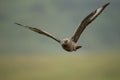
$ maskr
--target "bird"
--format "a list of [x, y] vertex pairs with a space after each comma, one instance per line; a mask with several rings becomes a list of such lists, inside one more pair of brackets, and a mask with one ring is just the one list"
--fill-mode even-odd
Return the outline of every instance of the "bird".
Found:
[[61, 45], [63, 49], [69, 52], [75, 51], [83, 47], [81, 46], [79, 46], [78, 43], [77, 43], [82, 33], [85, 29], [92, 21], [96, 19], [96, 16], [97, 18], [99, 14], [100, 15], [103, 11], [110, 3], [111, 2], [109, 2], [105, 4], [99, 8], [95, 10], [88, 15], [82, 20], [80, 24], [75, 31], [72, 37], [63, 39], [59, 39], [55, 36], [45, 31], [44, 30], [29, 26], [20, 24], [20, 23], [15, 22], [15, 24], [16, 24], [23, 27], [27, 28], [33, 31], [46, 36], [50, 38], [51, 38], [57, 42]]

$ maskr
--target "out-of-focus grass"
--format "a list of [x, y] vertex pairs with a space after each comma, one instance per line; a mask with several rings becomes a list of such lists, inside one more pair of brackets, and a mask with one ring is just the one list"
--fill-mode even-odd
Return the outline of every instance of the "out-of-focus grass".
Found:
[[0, 80], [120, 80], [120, 54], [116, 54], [112, 53], [114, 54], [93, 54], [79, 55], [71, 54], [61, 55], [41, 56], [32, 56], [34, 55], [28, 56], [4, 56], [0, 56]]

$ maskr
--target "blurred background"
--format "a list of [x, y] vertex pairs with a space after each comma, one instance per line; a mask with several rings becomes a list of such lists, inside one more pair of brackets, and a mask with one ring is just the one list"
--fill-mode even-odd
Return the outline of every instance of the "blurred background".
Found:
[[79, 79], [86, 80], [119, 80], [120, 70], [120, 32], [119, 22], [120, 16], [119, 17], [120, 11], [119, 7], [120, 5], [120, 0], [110, 0], [111, 4], [106, 8], [100, 16], [87, 27], [80, 38], [78, 42], [79, 45], [84, 46], [75, 52], [70, 53], [63, 50], [60, 45], [53, 40], [45, 36], [41, 35], [19, 26], [14, 24], [16, 22], [45, 30], [61, 39], [68, 37], [68, 38], [72, 36], [74, 31], [78, 26], [83, 19], [90, 13], [96, 9], [110, 1], [107, 0], [0, 0], [0, 80], [62, 80], [81, 80]]
[[[96, 9], [109, 2], [108, 0], [90, 0], [92, 1], [86, 0], [37, 0], [0, 0], [0, 53], [3, 54], [16, 54], [23, 53], [25, 54], [36, 53], [40, 54], [45, 53], [49, 54], [54, 53], [56, 54], [57, 52], [66, 53], [66, 51], [62, 50], [61, 46], [51, 39], [45, 36], [38, 34], [19, 26], [14, 24], [14, 22], [17, 22], [22, 24], [31, 26], [43, 29], [56, 36], [61, 39], [68, 37], [68, 38], [72, 36], [74, 31], [78, 26], [83, 19], [90, 13]], [[119, 53], [120, 45], [120, 33], [119, 20], [120, 18], [119, 13], [120, 15], [119, 5], [120, 1], [118, 0], [113, 0], [115, 1], [109, 1], [111, 2], [111, 3], [96, 20], [89, 25], [83, 33], [78, 42], [79, 44], [83, 46], [82, 49], [77, 50], [77, 53], [87, 52], [98, 51], [98, 52], [103, 51], [118, 51]]]

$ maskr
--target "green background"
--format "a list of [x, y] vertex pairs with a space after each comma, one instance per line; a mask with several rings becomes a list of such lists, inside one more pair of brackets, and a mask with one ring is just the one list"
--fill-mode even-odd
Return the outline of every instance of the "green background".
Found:
[[[39, 53], [37, 54], [47, 53], [49, 54], [54, 53], [56, 54], [57, 52], [66, 53], [66, 51], [62, 50], [61, 46], [51, 39], [50, 39], [45, 36], [38, 34], [26, 29], [14, 24], [14, 22], [16, 22], [38, 28], [43, 29], [56, 36], [61, 39], [66, 38], [70, 38], [73, 34], [74, 31], [78, 26], [83, 19], [91, 12], [100, 7], [110, 1], [106, 0], [57, 0], [0, 0], [0, 54], [20, 54], [18, 53], [28, 54]], [[115, 51], [119, 52], [120, 48], [120, 26], [119, 28], [120, 22], [119, 24], [120, 15], [119, 17], [120, 12], [119, 7], [120, 1], [118, 0], [110, 0], [111, 3], [96, 20], [91, 23], [86, 29], [83, 33], [78, 42], [79, 45], [84, 46], [76, 52], [74, 53], [90, 52], [99, 51], [97, 52], [104, 51]]]
[[111, 4], [107, 7], [99, 17], [89, 25], [83, 33], [78, 42], [79, 45], [84, 46], [75, 52], [70, 53], [63, 50], [60, 45], [53, 40], [45, 36], [36, 33], [14, 24], [16, 22], [45, 30], [61, 39], [68, 37], [69, 39], [73, 34], [74, 30], [75, 30], [83, 19], [90, 13], [108, 2], [108, 0], [0, 0], [0, 80], [119, 80], [120, 78], [120, 21], [120, 0], [110, 0]]

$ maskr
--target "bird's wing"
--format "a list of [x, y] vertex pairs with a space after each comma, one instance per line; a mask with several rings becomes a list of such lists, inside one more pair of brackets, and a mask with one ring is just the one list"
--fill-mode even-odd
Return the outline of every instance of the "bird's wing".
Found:
[[94, 19], [96, 19], [97, 16], [111, 3], [108, 3], [106, 4], [101, 7], [97, 9], [91, 13], [86, 17], [85, 17], [77, 29], [76, 29], [74, 34], [71, 39], [75, 42], [77, 42], [84, 29], [85, 29], [87, 25], [91, 23]]
[[56, 38], [56, 37], [45, 31], [40, 29], [34, 28], [29, 26], [25, 26], [21, 24], [17, 23], [14, 23], [20, 26], [22, 26], [31, 30], [40, 34], [46, 35], [47, 36], [51, 38], [60, 43], [60, 40]]

